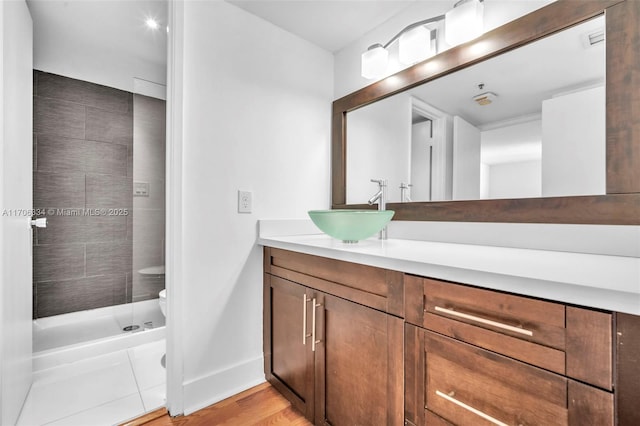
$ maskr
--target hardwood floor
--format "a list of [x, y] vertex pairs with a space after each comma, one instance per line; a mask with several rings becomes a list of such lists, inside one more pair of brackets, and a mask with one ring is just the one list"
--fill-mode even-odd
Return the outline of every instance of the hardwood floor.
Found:
[[187, 416], [171, 418], [163, 408], [161, 412], [154, 412], [126, 424], [122, 426], [218, 426], [254, 426], [261, 425], [306, 426], [312, 425], [299, 413], [292, 408], [289, 402], [267, 383], [264, 383], [255, 387]]

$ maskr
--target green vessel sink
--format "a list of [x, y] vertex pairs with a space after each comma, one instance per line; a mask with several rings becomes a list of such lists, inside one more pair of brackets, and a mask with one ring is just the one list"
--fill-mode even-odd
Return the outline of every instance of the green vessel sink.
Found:
[[385, 210], [381, 211], [373, 210], [348, 210], [313, 210], [308, 212], [309, 216], [317, 227], [325, 233], [332, 237], [348, 243], [354, 243], [372, 236], [384, 228], [392, 218], [395, 212], [391, 210]]

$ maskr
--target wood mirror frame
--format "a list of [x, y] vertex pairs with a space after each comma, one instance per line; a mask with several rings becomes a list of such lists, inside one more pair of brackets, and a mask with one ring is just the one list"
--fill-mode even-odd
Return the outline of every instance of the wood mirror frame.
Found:
[[388, 203], [387, 208], [395, 211], [394, 220], [590, 224], [615, 224], [640, 225], [640, 0], [559, 0], [487, 33], [473, 41], [453, 48], [339, 99], [333, 102], [332, 121], [332, 209], [355, 208], [369, 209], [376, 207], [360, 204], [346, 205], [346, 113], [358, 108], [505, 52], [603, 14], [606, 21], [606, 195], [452, 201]]

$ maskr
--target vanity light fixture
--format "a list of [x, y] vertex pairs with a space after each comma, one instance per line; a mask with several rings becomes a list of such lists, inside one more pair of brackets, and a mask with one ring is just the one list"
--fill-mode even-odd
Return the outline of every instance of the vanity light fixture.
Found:
[[374, 44], [368, 48], [368, 50], [362, 54], [361, 67], [361, 72], [362, 76], [368, 79], [374, 79], [383, 75], [386, 70], [388, 59], [388, 52], [386, 48], [380, 44]]
[[398, 40], [399, 61], [407, 66], [426, 59], [436, 54], [436, 29], [428, 29], [425, 25], [445, 20], [445, 39], [449, 45], [456, 45], [470, 40], [480, 35], [483, 28], [483, 0], [461, 0], [454, 4], [454, 8], [445, 14], [413, 23], [403, 29], [384, 45], [377, 43], [372, 45], [361, 55], [361, 75], [368, 79], [375, 79], [384, 76], [387, 70], [388, 60], [388, 47]]
[[435, 35], [436, 31], [427, 29], [424, 25], [419, 25], [401, 34], [398, 45], [399, 49], [399, 58], [400, 62], [406, 65], [411, 65], [434, 55], [436, 50], [435, 41]]
[[455, 4], [453, 8], [445, 14], [445, 39], [448, 45], [454, 46], [471, 40], [482, 34], [483, 30], [483, 14], [484, 6], [481, 0], [461, 0]]

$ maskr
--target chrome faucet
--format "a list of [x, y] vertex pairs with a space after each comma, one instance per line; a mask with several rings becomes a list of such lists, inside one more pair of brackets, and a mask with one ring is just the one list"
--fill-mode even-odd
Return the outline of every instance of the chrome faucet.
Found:
[[400, 187], [400, 192], [401, 202], [410, 202], [412, 201], [409, 195], [410, 187], [412, 187], [412, 184], [401, 182]]
[[379, 191], [373, 196], [368, 200], [368, 205], [372, 205], [377, 202], [378, 204], [378, 210], [386, 210], [386, 193], [387, 179], [371, 179], [371, 182], [378, 183], [379, 187]]
[[[371, 179], [371, 182], [378, 183], [379, 189], [377, 193], [368, 200], [368, 204], [372, 205], [377, 202], [378, 208], [379, 211], [386, 210], [386, 195], [387, 179]], [[387, 240], [387, 227], [385, 226], [379, 233], [379, 239], [383, 240]]]

